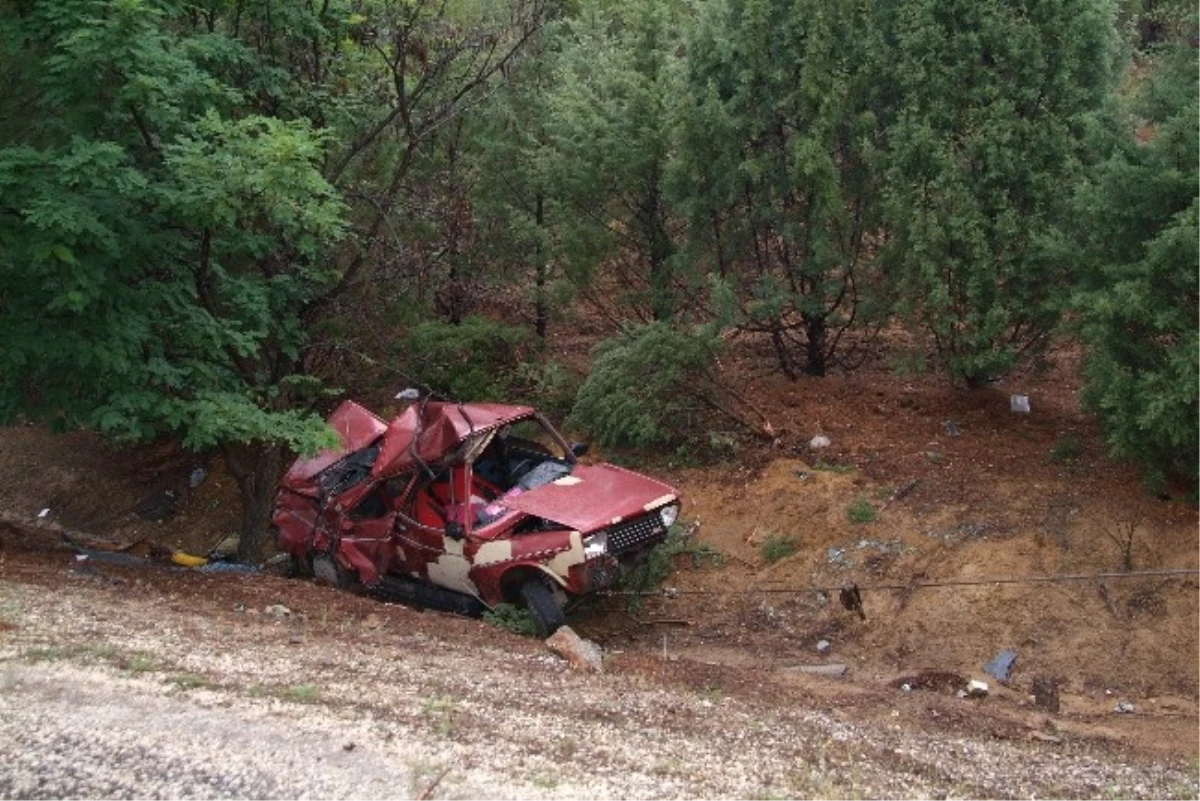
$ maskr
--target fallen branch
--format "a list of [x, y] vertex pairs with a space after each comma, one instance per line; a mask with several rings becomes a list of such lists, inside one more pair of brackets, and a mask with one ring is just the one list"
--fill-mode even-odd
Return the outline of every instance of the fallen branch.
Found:
[[433, 791], [450, 770], [451, 766], [447, 765], [420, 794], [416, 796], [417, 801], [426, 801], [430, 798]]

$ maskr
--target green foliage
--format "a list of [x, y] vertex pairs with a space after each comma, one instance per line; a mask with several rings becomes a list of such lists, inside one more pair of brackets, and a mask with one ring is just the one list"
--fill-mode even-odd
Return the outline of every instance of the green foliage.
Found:
[[772, 534], [761, 545], [761, 553], [763, 560], [766, 564], [772, 564], [796, 553], [799, 549], [799, 540], [793, 535]]
[[496, 627], [519, 635], [532, 637], [538, 636], [539, 630], [537, 622], [532, 613], [525, 607], [507, 603], [501, 603], [483, 614], [483, 620], [487, 623]]
[[567, 424], [590, 432], [599, 442], [609, 446], [643, 448], [686, 441], [704, 434], [693, 412], [705, 389], [707, 374], [717, 354], [719, 343], [716, 337], [703, 332], [691, 332], [660, 322], [628, 330], [615, 338], [601, 343], [594, 348], [592, 370], [580, 389]]
[[570, 412], [583, 379], [578, 373], [562, 363], [552, 360], [522, 362], [516, 369], [513, 381], [514, 398], [520, 402], [526, 402], [538, 408], [551, 419], [564, 420]]
[[1061, 464], [1074, 462], [1079, 459], [1083, 452], [1083, 445], [1079, 438], [1073, 435], [1067, 435], [1058, 439], [1051, 448], [1047, 455], [1049, 461]]
[[453, 399], [475, 401], [497, 401], [506, 399], [507, 390], [517, 368], [524, 360], [531, 336], [529, 330], [506, 325], [483, 317], [466, 317], [460, 324], [425, 322], [414, 328], [403, 342], [404, 356], [411, 372], [436, 392]]
[[869, 499], [864, 496], [858, 496], [847, 508], [847, 517], [852, 523], [861, 524], [874, 523], [877, 518], [877, 514]]
[[693, 538], [684, 536], [681, 528], [677, 524], [669, 530], [666, 540], [653, 548], [637, 563], [623, 572], [620, 584], [621, 589], [630, 592], [628, 604], [631, 611], [640, 611], [643, 600], [639, 594], [652, 592], [659, 587], [674, 570], [677, 556], [687, 557], [693, 569], [703, 566], [720, 567], [724, 562], [724, 556], [711, 546], [697, 541]]
[[823, 376], [845, 329], [865, 307], [872, 283], [873, 237], [878, 225], [877, 165], [885, 104], [886, 52], [870, 6], [813, 1], [747, 0], [705, 4], [688, 45], [686, 101], [682, 106], [677, 158], [671, 171], [673, 190], [691, 225], [690, 257], [711, 264], [737, 300], [735, 323], [745, 329], [770, 333], [779, 367], [792, 378], [800, 371]]
[[1065, 200], [1091, 160], [1087, 130], [1111, 89], [1115, 49], [1112, 10], [1103, 0], [1049, 0], [1035, 5], [923, 0], [892, 7], [888, 12], [895, 39], [893, 69], [899, 105], [889, 131], [883, 217], [889, 233], [885, 254], [890, 281], [901, 294], [901, 311], [931, 334], [944, 367], [955, 377], [975, 386], [1001, 376], [1021, 360], [1044, 348], [1066, 305], [1074, 261], [1067, 234], [1072, 221]]
[[[1195, 51], [1182, 40], [1158, 52], [1150, 74], [1133, 99], [1133, 112], [1148, 123], [1149, 141], [1138, 142], [1126, 116], [1123, 121], [1124, 140], [1115, 154], [1097, 170], [1092, 185], [1079, 195], [1085, 255], [1097, 268], [1088, 273], [1077, 303], [1082, 312], [1082, 335], [1089, 349], [1085, 364], [1084, 401], [1103, 421], [1109, 448], [1114, 457], [1137, 460], [1146, 467], [1151, 481], [1169, 477], [1182, 480], [1194, 490], [1200, 470], [1200, 404], [1198, 400], [1200, 335], [1197, 228], [1200, 224], [1197, 153], [1200, 122]], [[1195, 36], [1195, 14], [1190, 29]]]

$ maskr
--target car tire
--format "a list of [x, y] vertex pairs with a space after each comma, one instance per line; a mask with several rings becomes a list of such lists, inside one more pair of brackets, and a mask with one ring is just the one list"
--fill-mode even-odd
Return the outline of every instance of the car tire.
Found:
[[315, 582], [322, 585], [334, 587], [340, 589], [352, 589], [358, 584], [356, 575], [342, 567], [335, 559], [325, 553], [312, 558], [312, 575]]
[[547, 637], [551, 635], [566, 623], [565, 614], [546, 581], [540, 578], [532, 578], [525, 581], [520, 588], [520, 594], [523, 601], [535, 620], [540, 636]]

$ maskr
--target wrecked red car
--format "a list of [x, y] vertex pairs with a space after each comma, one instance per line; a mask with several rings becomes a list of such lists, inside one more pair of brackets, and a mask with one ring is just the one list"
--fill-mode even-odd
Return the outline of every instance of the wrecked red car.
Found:
[[533, 407], [495, 404], [426, 401], [410, 405], [399, 417], [387, 422], [351, 400], [340, 405], [328, 420], [341, 439], [341, 447], [297, 460], [281, 480], [272, 519], [279, 549], [291, 555], [298, 569], [340, 587], [358, 582], [385, 598], [469, 615], [503, 602], [524, 602], [545, 634], [563, 625], [566, 600], [615, 585], [626, 562], [663, 540], [679, 513], [677, 490], [659, 481], [610, 464], [584, 464], [578, 461], [586, 446], [569, 444]]

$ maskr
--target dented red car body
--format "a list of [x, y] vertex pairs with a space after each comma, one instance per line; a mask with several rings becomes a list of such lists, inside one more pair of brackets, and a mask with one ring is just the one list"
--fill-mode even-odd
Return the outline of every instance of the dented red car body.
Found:
[[655, 479], [609, 464], [584, 465], [577, 460], [578, 446], [571, 447], [532, 407], [427, 401], [410, 406], [389, 423], [350, 400], [337, 408], [328, 420], [341, 439], [341, 446], [295, 462], [282, 479], [272, 519], [279, 548], [319, 576], [341, 584], [354, 580], [404, 599], [405, 582], [421, 582], [476, 600], [489, 608], [503, 601], [524, 600], [545, 632], [560, 626], [563, 601], [614, 585], [620, 576], [621, 563], [663, 540], [679, 509], [677, 490]]

